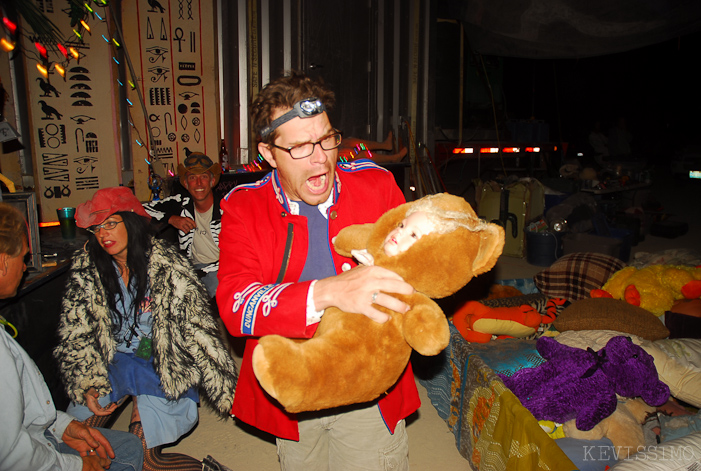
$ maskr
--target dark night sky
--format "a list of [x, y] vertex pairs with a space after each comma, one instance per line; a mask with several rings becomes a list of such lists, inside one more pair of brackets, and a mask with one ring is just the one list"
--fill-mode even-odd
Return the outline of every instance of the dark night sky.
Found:
[[600, 119], [605, 131], [618, 115], [625, 117], [633, 137], [633, 152], [655, 161], [687, 143], [693, 143], [701, 129], [701, 86], [698, 74], [698, 62], [701, 57], [701, 32], [633, 51], [585, 59], [541, 60], [506, 58], [504, 62], [503, 84], [507, 115], [511, 118], [526, 119], [532, 116], [549, 122], [551, 140], [558, 141], [561, 135], [564, 141], [575, 143], [585, 140], [594, 121]]

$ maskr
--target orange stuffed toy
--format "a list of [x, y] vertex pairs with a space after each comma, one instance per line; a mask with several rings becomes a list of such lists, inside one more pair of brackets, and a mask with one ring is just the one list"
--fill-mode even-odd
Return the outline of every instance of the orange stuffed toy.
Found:
[[[408, 364], [412, 349], [424, 355], [437, 355], [448, 345], [450, 335], [447, 319], [441, 309], [431, 298], [442, 298], [455, 293], [474, 277], [490, 270], [501, 254], [504, 243], [504, 231], [500, 226], [479, 220], [470, 205], [462, 198], [445, 193], [426, 197], [399, 206], [382, 215], [376, 223], [350, 226], [342, 230], [334, 240], [335, 250], [342, 255], [394, 271], [415, 288], [413, 295], [393, 295], [410, 305], [411, 309], [403, 314], [388, 310], [381, 306], [375, 306], [392, 317], [382, 325], [363, 315], [344, 312], [336, 308], [326, 309], [312, 339], [290, 339], [275, 335], [263, 336], [254, 351], [252, 360], [254, 372], [262, 387], [289, 412], [297, 413], [371, 401], [387, 391], [396, 383]], [[422, 230], [407, 249], [394, 245], [398, 228], [407, 228], [414, 215], [428, 220], [429, 230]]]
[[469, 301], [457, 310], [453, 317], [452, 322], [465, 339], [470, 342], [481, 343], [488, 343], [495, 334], [499, 338], [509, 337], [522, 338], [535, 334], [541, 324], [552, 323], [556, 317], [557, 307], [565, 303], [565, 299], [555, 298], [549, 300], [546, 306], [546, 314], [542, 315], [534, 308], [527, 304], [511, 307], [489, 307], [477, 301]]

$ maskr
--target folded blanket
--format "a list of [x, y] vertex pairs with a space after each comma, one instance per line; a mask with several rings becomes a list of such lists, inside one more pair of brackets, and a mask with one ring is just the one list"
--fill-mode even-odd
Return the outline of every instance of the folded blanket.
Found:
[[[443, 359], [443, 366], [437, 374], [426, 380], [418, 379], [427, 389], [429, 397], [456, 437], [456, 445], [462, 456], [469, 460], [472, 467], [478, 470], [527, 470], [546, 469], [555, 471], [576, 469], [568, 457], [544, 431], [530, 412], [526, 410], [469, 343], [465, 341], [458, 331], [451, 324], [451, 343]], [[490, 342], [491, 349], [498, 349], [500, 342]], [[449, 407], [444, 403], [449, 400]]]

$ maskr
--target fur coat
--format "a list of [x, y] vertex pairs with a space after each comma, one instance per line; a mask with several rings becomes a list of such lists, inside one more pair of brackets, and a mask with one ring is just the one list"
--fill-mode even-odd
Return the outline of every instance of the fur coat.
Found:
[[[197, 278], [195, 271], [187, 259], [174, 248], [160, 240], [154, 239], [148, 266], [150, 285], [154, 365], [167, 399], [177, 399], [191, 387], [199, 387], [213, 406], [223, 415], [230, 414], [238, 375], [236, 365], [222, 342], [206, 291]], [[101, 396], [111, 392], [107, 369], [116, 351], [116, 341], [113, 334], [113, 324], [104, 289], [95, 266], [86, 252], [80, 251], [75, 253], [62, 304], [62, 310], [58, 333], [59, 345], [54, 351], [68, 396], [77, 403], [85, 404], [83, 394], [93, 386]]]

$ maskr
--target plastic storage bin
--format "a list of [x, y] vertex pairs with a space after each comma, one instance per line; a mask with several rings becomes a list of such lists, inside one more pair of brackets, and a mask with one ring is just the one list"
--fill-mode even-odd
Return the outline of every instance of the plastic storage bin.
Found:
[[540, 232], [530, 231], [526, 231], [526, 256], [528, 264], [539, 266], [551, 266], [556, 260], [562, 256], [563, 252], [562, 235], [558, 233], [547, 231]]
[[618, 258], [626, 263], [630, 260], [631, 248], [634, 244], [633, 245], [634, 236], [632, 232], [626, 229], [610, 228], [610, 237], [618, 239], [621, 241]]

